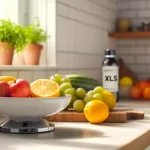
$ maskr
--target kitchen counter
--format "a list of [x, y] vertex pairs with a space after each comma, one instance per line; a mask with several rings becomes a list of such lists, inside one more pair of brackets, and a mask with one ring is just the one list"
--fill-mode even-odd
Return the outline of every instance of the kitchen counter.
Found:
[[[122, 108], [133, 108], [137, 110], [141, 110], [145, 112], [145, 119], [143, 120], [128, 121], [127, 123], [104, 123], [95, 125], [88, 123], [55, 123], [55, 129], [53, 132], [38, 134], [20, 134], [0, 133], [0, 150], [34, 150], [32, 149], [41, 150], [69, 150], [118, 150], [116, 149], [125, 150], [143, 150], [150, 145], [150, 102], [144, 102], [132, 101], [126, 100], [128, 101], [122, 101], [117, 104], [117, 107]], [[0, 121], [2, 121], [6, 118], [0, 117]]]

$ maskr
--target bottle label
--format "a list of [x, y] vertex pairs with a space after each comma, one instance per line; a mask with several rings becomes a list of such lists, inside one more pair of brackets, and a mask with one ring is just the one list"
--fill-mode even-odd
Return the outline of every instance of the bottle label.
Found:
[[111, 92], [118, 92], [119, 88], [119, 67], [117, 66], [103, 66], [102, 69], [102, 84], [104, 88], [105, 89]]

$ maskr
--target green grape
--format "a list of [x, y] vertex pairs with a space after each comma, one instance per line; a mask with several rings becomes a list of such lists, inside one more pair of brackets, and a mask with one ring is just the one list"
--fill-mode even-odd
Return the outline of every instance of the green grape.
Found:
[[104, 90], [104, 88], [100, 86], [98, 86], [94, 88], [94, 92], [99, 93], [101, 93], [102, 94]]
[[84, 103], [86, 104], [90, 101], [94, 99], [92, 95], [86, 95], [84, 99]]
[[87, 95], [92, 95], [96, 94], [96, 92], [92, 90], [91, 90], [89, 91], [88, 91]]
[[67, 78], [61, 78], [60, 83], [60, 84], [65, 83], [70, 83], [70, 80]]
[[64, 92], [60, 90], [60, 96], [65, 96], [65, 93]]
[[68, 94], [74, 96], [75, 94], [75, 88], [69, 88], [65, 90], [64, 93], [66, 96]]
[[60, 81], [56, 80], [55, 76], [51, 76], [50, 79], [51, 80], [59, 84], [59, 82]]
[[103, 98], [102, 94], [98, 93], [97, 93], [93, 95], [93, 98], [96, 100], [103, 100]]
[[62, 77], [60, 74], [55, 74], [49, 78], [51, 79], [49, 80], [52, 80], [58, 83], [59, 85]]
[[72, 85], [69, 83], [64, 83], [60, 85], [60, 92], [63, 96], [64, 95], [66, 94], [64, 93], [66, 89], [72, 88]]
[[73, 103], [73, 107], [75, 111], [79, 112], [83, 112], [85, 105], [83, 101], [78, 99], [79, 100], [77, 100]]
[[76, 96], [81, 99], [83, 99], [85, 97], [86, 93], [86, 91], [82, 88], [78, 88], [76, 91]]
[[73, 104], [76, 100], [77, 99], [76, 96], [72, 96], [71, 100], [68, 106], [66, 107], [69, 108], [73, 108]]

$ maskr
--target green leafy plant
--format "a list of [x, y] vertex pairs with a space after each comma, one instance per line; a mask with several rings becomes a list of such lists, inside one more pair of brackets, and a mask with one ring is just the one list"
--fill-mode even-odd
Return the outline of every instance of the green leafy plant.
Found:
[[15, 47], [15, 36], [16, 38], [15, 33], [15, 29], [14, 31], [15, 27], [15, 24], [13, 23], [9, 20], [0, 20], [0, 42], [4, 42], [8, 43], [13, 47]]
[[17, 53], [22, 52], [26, 44], [25, 33], [24, 32], [24, 28], [22, 26], [18, 25], [16, 25], [15, 28], [15, 35], [14, 33], [15, 39], [15, 52]]
[[18, 25], [14, 23], [8, 19], [9, 20], [0, 20], [0, 42], [5, 42], [9, 44], [10, 44], [10, 46], [14, 48], [16, 53], [22, 52], [26, 44], [39, 44], [41, 42], [45, 42], [47, 40], [47, 36], [46, 33], [40, 26], [39, 20], [36, 17], [35, 21], [34, 21], [26, 27], [25, 28], [20, 25]]
[[47, 40], [47, 36], [46, 33], [41, 27], [38, 19], [36, 17], [35, 21], [32, 22], [34, 23], [29, 24], [24, 30], [25, 37], [26, 43], [27, 44], [39, 44], [41, 42], [45, 42]]
[[16, 53], [20, 52], [24, 48], [25, 42], [24, 28], [21, 26], [17, 25], [8, 19], [9, 20], [0, 20], [0, 42], [5, 42], [9, 44], [10, 44], [10, 46], [14, 48]]

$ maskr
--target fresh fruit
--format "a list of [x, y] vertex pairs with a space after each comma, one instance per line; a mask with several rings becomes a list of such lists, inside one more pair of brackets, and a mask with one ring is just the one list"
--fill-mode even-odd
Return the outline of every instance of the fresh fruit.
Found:
[[98, 92], [93, 91], [95, 90], [91, 90], [87, 92], [87, 95], [92, 95], [92, 96]]
[[27, 80], [21, 79], [17, 79], [16, 82], [11, 84], [9, 90], [10, 88], [10, 96], [13, 97], [30, 97], [31, 95], [31, 90], [30, 85]]
[[129, 76], [125, 76], [121, 78], [120, 81], [120, 86], [132, 86], [133, 85], [133, 81], [132, 78], [128, 77]]
[[94, 99], [92, 95], [86, 95], [83, 101], [84, 101], [85, 104], [89, 103], [88, 102], [93, 100]]
[[66, 95], [64, 94], [65, 90], [66, 90], [70, 88], [72, 88], [72, 87], [71, 83], [64, 83], [60, 85], [60, 89], [61, 95]]
[[108, 107], [110, 111], [113, 110], [116, 104], [116, 98], [114, 94], [106, 90], [104, 90], [102, 95], [103, 97], [103, 101]]
[[39, 79], [34, 81], [30, 84], [31, 88], [31, 93], [32, 97], [41, 97], [45, 98], [52, 97], [57, 97], [61, 94], [60, 93], [59, 85], [55, 82], [49, 79]]
[[15, 81], [17, 79], [15, 77], [11, 76], [0, 76], [0, 81], [8, 82], [11, 81]]
[[60, 84], [65, 83], [70, 83], [70, 80], [67, 78], [63, 78], [65, 77], [61, 78], [60, 83]]
[[150, 87], [148, 87], [144, 90], [143, 94], [143, 98], [146, 100], [150, 100]]
[[85, 97], [86, 93], [86, 92], [83, 88], [79, 88], [77, 89], [76, 90], [76, 97], [80, 99], [83, 99]]
[[62, 77], [60, 74], [56, 74], [52, 76], [51, 75], [50, 80], [51, 80], [58, 83], [59, 84], [60, 84]]
[[142, 92], [140, 88], [135, 86], [131, 88], [130, 93], [130, 98], [134, 100], [140, 100], [142, 97]]
[[76, 112], [83, 112], [85, 105], [83, 101], [79, 99], [77, 100], [73, 103], [73, 107]]
[[87, 120], [92, 123], [100, 123], [104, 122], [107, 118], [109, 114], [109, 109], [107, 105], [102, 101], [97, 100], [93, 100], [89, 102], [85, 105], [84, 112], [84, 114]]
[[94, 92], [99, 93], [101, 93], [102, 94], [104, 90], [104, 88], [100, 86], [98, 86], [94, 88]]
[[97, 93], [93, 95], [93, 99], [99, 100], [103, 100], [103, 98], [102, 94], [98, 93]]
[[74, 96], [75, 95], [75, 91], [77, 91], [73, 88], [69, 88], [65, 90], [64, 93], [66, 96], [68, 94]]
[[77, 100], [76, 96], [72, 96], [71, 100], [67, 108], [70, 109], [68, 108], [73, 108], [73, 103]]
[[149, 87], [150, 87], [150, 83], [147, 81], [140, 81], [139, 84], [138, 82], [136, 86], [140, 88], [142, 92], [143, 93], [146, 88]]
[[0, 82], [0, 97], [8, 97], [10, 93], [9, 90], [9, 84], [7, 82], [1, 81]]

